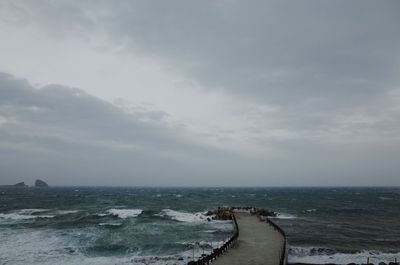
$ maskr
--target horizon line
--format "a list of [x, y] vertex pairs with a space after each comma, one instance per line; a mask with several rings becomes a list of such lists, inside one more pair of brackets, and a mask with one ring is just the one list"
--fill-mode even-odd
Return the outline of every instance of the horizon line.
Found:
[[[184, 185], [180, 186], [174, 185], [164, 185], [160, 186], [154, 185], [136, 185], [138, 186], [122, 185], [49, 185], [49, 187], [43, 187], [46, 188], [70, 188], [68, 187], [74, 188], [79, 187], [86, 188], [84, 187], [99, 188], [238, 188], [236, 189], [245, 188], [400, 188], [400, 185], [312, 185], [306, 186], [308, 185], [290, 186], [281, 185], [261, 186], [224, 186], [220, 185], [216, 186], [194, 186]], [[16, 187], [15, 184], [0, 184], [0, 187]], [[36, 187], [33, 185], [27, 185], [27, 188], [32, 187]]]

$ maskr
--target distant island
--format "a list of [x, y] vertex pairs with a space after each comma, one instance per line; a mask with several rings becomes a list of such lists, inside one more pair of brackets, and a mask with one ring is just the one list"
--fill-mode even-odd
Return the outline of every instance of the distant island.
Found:
[[[13, 185], [0, 185], [0, 186], [5, 187], [12, 187], [25, 188], [30, 187], [24, 182], [21, 182], [17, 183]], [[45, 181], [38, 179], [37, 179], [34, 184], [34, 187], [49, 187], [49, 186]]]
[[23, 182], [19, 182], [21, 183], [18, 183], [12, 186], [19, 187], [28, 187], [28, 185], [27, 185]]
[[35, 187], [48, 187], [48, 184], [42, 180], [38, 179], [35, 181]]

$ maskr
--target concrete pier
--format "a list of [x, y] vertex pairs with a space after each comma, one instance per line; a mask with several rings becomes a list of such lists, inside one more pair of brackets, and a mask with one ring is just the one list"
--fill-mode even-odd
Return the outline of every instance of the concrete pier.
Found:
[[236, 220], [240, 231], [238, 239], [234, 247], [212, 262], [213, 265], [279, 265], [282, 256], [282, 252], [285, 240], [282, 234], [270, 223], [261, 220], [256, 216], [244, 211], [235, 211]]

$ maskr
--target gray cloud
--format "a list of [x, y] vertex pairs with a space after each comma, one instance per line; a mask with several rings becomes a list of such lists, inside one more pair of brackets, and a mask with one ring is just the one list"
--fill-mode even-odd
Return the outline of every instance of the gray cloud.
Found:
[[204, 2], [198, 3], [176, 1], [165, 3], [143, 2], [139, 4], [128, 1], [121, 3], [112, 9], [104, 23], [115, 40], [128, 39], [132, 42], [130, 47], [152, 55], [164, 58], [168, 63], [175, 64], [209, 89], [222, 89], [266, 102], [282, 104], [295, 104], [311, 98], [319, 98], [324, 101], [324, 105], [331, 107], [361, 104], [373, 100], [385, 90], [398, 84], [397, 71], [399, 63], [400, 34], [397, 26], [399, 22], [398, 11], [400, 7], [397, 2], [377, 3], [372, 1], [352, 2], [342, 1], [300, 2], [296, 3], [281, 1], [257, 1], [245, 5], [237, 1]]
[[[381, 178], [392, 184], [397, 179], [398, 165], [395, 161], [400, 153], [399, 143], [389, 145], [385, 140], [382, 144], [375, 142], [359, 145], [353, 141], [347, 144], [320, 145], [309, 138], [280, 141], [264, 147], [275, 151], [274, 155], [265, 157], [256, 155], [244, 156], [212, 147], [198, 140], [201, 136], [187, 131], [181, 126], [175, 126], [164, 120], [169, 115], [138, 107], [138, 116], [132, 109], [128, 112], [124, 109], [94, 97], [78, 89], [55, 85], [38, 88], [32, 87], [27, 81], [2, 73], [0, 77], [0, 161], [2, 182], [11, 183], [22, 178], [32, 181], [38, 177], [46, 178], [55, 184], [72, 185], [204, 185], [288, 185], [321, 185], [314, 180], [323, 180], [325, 185], [371, 184], [378, 184], [376, 177], [381, 169], [386, 174]], [[271, 141], [258, 138], [261, 147]], [[350, 181], [346, 178], [349, 174], [354, 176]], [[359, 174], [366, 174], [358, 179]]]
[[[385, 101], [386, 93], [399, 86], [398, 70], [400, 66], [400, 34], [397, 26], [400, 22], [398, 16], [399, 4], [395, 1], [389, 1], [384, 4], [373, 1], [321, 1], [317, 2], [255, 1], [246, 5], [239, 1], [193, 2], [172, 1], [162, 2], [135, 1], [101, 2], [84, 1], [80, 2], [62, 1], [56, 4], [48, 1], [13, 3], [13, 17], [17, 22], [23, 18], [47, 30], [52, 37], [54, 32], [67, 38], [73, 38], [77, 32], [83, 32], [82, 36], [90, 36], [92, 32], [102, 32], [114, 46], [161, 60], [182, 72], [208, 90], [220, 90], [259, 105], [270, 104], [283, 107], [288, 115], [301, 116], [295, 119], [307, 126], [324, 126], [327, 117], [334, 116], [343, 111], [351, 111], [354, 107], [378, 104]], [[321, 117], [309, 116], [310, 112], [317, 112]], [[297, 122], [289, 119], [291, 124]]]
[[[9, 173], [23, 171], [22, 175], [27, 174], [33, 178], [40, 172], [53, 175], [61, 183], [65, 183], [66, 172], [76, 172], [73, 178], [84, 184], [90, 183], [90, 176], [87, 181], [79, 180], [79, 176], [89, 171], [91, 176], [98, 174], [104, 183], [117, 185], [126, 182], [148, 185], [146, 178], [151, 176], [151, 184], [157, 184], [157, 177], [164, 184], [179, 185], [175, 177], [183, 178], [180, 171], [184, 172], [200, 167], [206, 160], [216, 159], [220, 156], [231, 156], [226, 152], [196, 140], [196, 136], [185, 130], [182, 126], [178, 126], [165, 120], [168, 114], [158, 110], [148, 110], [143, 107], [138, 107], [128, 112], [124, 109], [90, 95], [79, 89], [56, 85], [34, 88], [26, 81], [0, 72], [0, 140], [3, 174], [5, 179], [16, 178]], [[112, 183], [113, 175], [118, 174], [121, 170], [123, 174], [115, 177], [117, 183]], [[77, 169], [86, 169], [78, 174]], [[33, 175], [28, 172], [34, 167]], [[198, 166], [193, 165], [194, 161], [199, 162]], [[16, 168], [21, 164], [25, 164], [20, 168]], [[103, 172], [109, 172], [106, 177]]]
[[[221, 95], [217, 109], [207, 110], [208, 102], [204, 102], [204, 112], [209, 111], [210, 124], [214, 114], [225, 113], [202, 131], [197, 132], [189, 130], [191, 124], [172, 122], [176, 117], [167, 111], [141, 106], [125, 106], [124, 100], [118, 100], [113, 104], [90, 95], [82, 90], [56, 85], [33, 88], [29, 83], [3, 74], [0, 78], [0, 125], [3, 155], [23, 151], [27, 142], [37, 151], [69, 150], [66, 155], [55, 152], [59, 156], [85, 153], [93, 164], [103, 163], [113, 154], [112, 165], [99, 171], [103, 172], [121, 169], [123, 177], [129, 175], [129, 156], [135, 161], [139, 173], [157, 179], [159, 174], [168, 175], [173, 183], [191, 184], [195, 177], [183, 182], [187, 175], [204, 175], [226, 185], [226, 177], [241, 186], [240, 175], [249, 174], [252, 184], [274, 185], [361, 184], [359, 177], [367, 184], [379, 183], [376, 176], [384, 172], [387, 184], [399, 184], [396, 173], [399, 169], [395, 161], [400, 149], [400, 80], [398, 76], [400, 65], [399, 3], [395, 1], [378, 2], [374, 1], [253, 1], [249, 3], [238, 1], [158, 1], [5, 1], [0, 3], [0, 24], [3, 28], [33, 30], [45, 35], [49, 43], [61, 43], [76, 39], [85, 44], [100, 41], [94, 49], [115, 54], [140, 56], [156, 62], [172, 72], [184, 77], [178, 85], [189, 91], [195, 85], [201, 95]], [[192, 109], [180, 109], [181, 113], [191, 110], [196, 114], [201, 111]], [[171, 97], [183, 90], [171, 89]], [[131, 183], [127, 176], [118, 183]], [[191, 100], [196, 103], [200, 100], [194, 96]], [[61, 166], [64, 157], [57, 160]], [[156, 164], [158, 169], [149, 165]]]

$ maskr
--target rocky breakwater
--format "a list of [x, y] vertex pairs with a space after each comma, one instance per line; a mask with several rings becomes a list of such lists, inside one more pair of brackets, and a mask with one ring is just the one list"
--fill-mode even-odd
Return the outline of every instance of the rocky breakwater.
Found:
[[233, 211], [247, 211], [251, 213], [252, 215], [256, 215], [264, 217], [276, 217], [278, 214], [272, 210], [268, 208], [259, 208], [248, 206], [244, 207], [231, 207], [230, 209]]
[[218, 209], [212, 211], [208, 211], [205, 215], [209, 217], [207, 219], [208, 221], [215, 220], [232, 220], [232, 209], [230, 208], [223, 207], [219, 207]]
[[270, 209], [256, 208], [254, 208], [256, 209], [252, 212], [251, 213], [259, 216], [268, 217], [277, 217], [277, 213]]
[[209, 221], [214, 220], [232, 220], [232, 212], [237, 211], [248, 211], [250, 214], [255, 215], [262, 217], [276, 217], [277, 213], [270, 209], [265, 208], [245, 207], [219, 207], [218, 209], [210, 211], [209, 211], [204, 215], [208, 216], [207, 220]]

